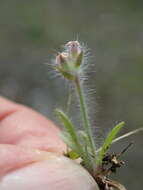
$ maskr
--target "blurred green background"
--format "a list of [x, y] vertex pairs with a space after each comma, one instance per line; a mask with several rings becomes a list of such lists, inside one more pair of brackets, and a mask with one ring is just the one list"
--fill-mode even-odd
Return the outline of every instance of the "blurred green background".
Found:
[[[124, 120], [127, 126], [121, 134], [136, 128], [143, 126], [143, 0], [74, 0], [69, 1], [65, 0], [0, 0], [0, 94], [17, 102], [30, 106], [55, 121], [53, 111], [55, 107], [65, 108], [66, 97], [67, 93], [67, 85], [63, 86], [63, 81], [55, 79], [49, 69], [44, 63], [49, 63], [51, 59], [60, 49], [61, 45], [70, 40], [78, 39], [83, 42], [91, 49], [92, 61], [94, 64], [91, 69], [96, 71], [89, 74], [89, 83], [96, 87], [96, 98], [91, 99], [96, 105], [96, 109], [93, 115], [93, 127], [97, 133], [106, 135], [109, 130], [119, 121]], [[143, 134], [138, 134], [114, 145], [113, 148], [117, 152], [121, 151], [130, 141], [134, 141], [134, 145], [123, 157], [126, 161], [126, 166], [119, 170], [118, 174], [112, 177], [126, 185], [127, 189], [134, 190], [142, 189], [143, 182], [143, 178], [142, 174], [143, 166], [142, 162], [143, 158]]]

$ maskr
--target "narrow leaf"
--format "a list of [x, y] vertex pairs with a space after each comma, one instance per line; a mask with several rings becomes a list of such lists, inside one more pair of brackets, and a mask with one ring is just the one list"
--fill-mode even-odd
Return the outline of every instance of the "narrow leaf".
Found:
[[74, 151], [72, 150], [68, 152], [67, 155], [67, 156], [73, 160], [75, 160], [79, 158], [80, 156]]
[[56, 109], [56, 112], [60, 120], [64, 125], [65, 128], [70, 135], [73, 141], [74, 142], [76, 143], [74, 144], [79, 144], [78, 140], [74, 127], [72, 123], [68, 117], [65, 113], [58, 109]]
[[66, 114], [61, 111], [62, 110], [57, 109], [56, 112], [59, 118], [64, 125], [65, 128], [67, 132], [62, 133], [62, 138], [66, 144], [82, 158], [86, 167], [87, 168], [91, 168], [91, 163], [89, 158], [87, 152], [85, 152], [84, 147], [82, 147], [78, 140], [78, 138], [76, 132], [72, 123]]
[[107, 138], [106, 138], [104, 143], [100, 151], [99, 152], [97, 162], [97, 164], [100, 164], [101, 163], [104, 156], [112, 143], [112, 142], [116, 136], [117, 134], [125, 124], [124, 122], [121, 122], [115, 126], [108, 135]]
[[64, 132], [60, 133], [60, 135], [61, 139], [65, 142], [66, 146], [67, 144], [68, 146], [69, 147], [74, 151], [78, 152], [77, 146], [76, 146], [71, 137], [69, 133], [65, 132]]
[[82, 130], [80, 130], [79, 132], [78, 130], [79, 136], [80, 137], [82, 142], [84, 142], [81, 144], [85, 144], [84, 145], [88, 151], [90, 155], [92, 155], [93, 157], [92, 151], [90, 145], [89, 139], [86, 133]]
[[127, 133], [116, 138], [112, 141], [112, 144], [121, 140], [135, 134], [141, 132], [143, 132], [143, 128], [139, 128], [139, 129], [134, 130]]
[[67, 135], [70, 136], [70, 144], [69, 144], [68, 140], [69, 138], [68, 136], [68, 139], [65, 139], [64, 141], [66, 140], [67, 141], [66, 144], [75, 151], [82, 157], [84, 155], [84, 151], [81, 145], [80, 144], [80, 143], [77, 136], [76, 131], [74, 127], [74, 126], [71, 121], [65, 113], [58, 109], [57, 108], [56, 112], [59, 118], [63, 124], [67, 132]]

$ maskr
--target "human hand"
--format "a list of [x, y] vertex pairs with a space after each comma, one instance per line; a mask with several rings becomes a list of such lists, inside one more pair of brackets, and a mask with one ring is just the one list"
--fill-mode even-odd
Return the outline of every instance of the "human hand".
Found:
[[98, 190], [97, 184], [95, 182], [85, 169], [84, 169], [78, 164], [62, 155], [66, 148], [65, 144], [61, 140], [59, 137], [59, 129], [55, 127], [53, 123], [45, 118], [45, 117], [26, 107], [12, 102], [3, 98], [0, 98], [0, 175], [1, 179], [0, 186], [0, 190], [67, 190]]

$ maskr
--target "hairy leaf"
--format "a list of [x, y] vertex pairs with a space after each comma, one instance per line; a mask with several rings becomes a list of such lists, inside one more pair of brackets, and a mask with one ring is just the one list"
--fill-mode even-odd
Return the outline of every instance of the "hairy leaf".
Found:
[[103, 146], [102, 146], [100, 151], [99, 152], [97, 160], [97, 164], [100, 164], [101, 163], [104, 156], [112, 143], [112, 142], [118, 133], [125, 124], [124, 122], [121, 122], [115, 126], [108, 135], [104, 142]]

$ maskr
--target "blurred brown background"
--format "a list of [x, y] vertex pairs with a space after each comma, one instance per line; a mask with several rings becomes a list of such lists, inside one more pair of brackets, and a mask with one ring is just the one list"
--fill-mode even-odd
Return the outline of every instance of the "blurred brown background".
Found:
[[[103, 130], [104, 135], [119, 121], [125, 121], [127, 126], [121, 134], [136, 128], [143, 126], [143, 1], [139, 0], [73, 0], [69, 1], [65, 0], [11, 0], [0, 0], [0, 94], [17, 102], [30, 106], [49, 117], [50, 119], [55, 120], [53, 111], [56, 106], [64, 108], [65, 106], [67, 91], [67, 87], [63, 88], [63, 81], [56, 80], [52, 77], [48, 67], [42, 63], [50, 62], [55, 53], [60, 50], [61, 45], [70, 40], [75, 40], [77, 37], [91, 48], [92, 60], [95, 64], [95, 73], [91, 73], [89, 77], [89, 82], [96, 86], [96, 113], [93, 119], [99, 131]], [[134, 141], [134, 145], [123, 157], [126, 161], [126, 166], [119, 170], [118, 174], [113, 177], [124, 183], [128, 190], [137, 190], [142, 189], [143, 182], [143, 178], [142, 174], [143, 166], [142, 162], [143, 158], [143, 153], [142, 149], [143, 145], [143, 133], [129, 138], [120, 142], [113, 146], [113, 150], [117, 152], [121, 151], [130, 141]]]

